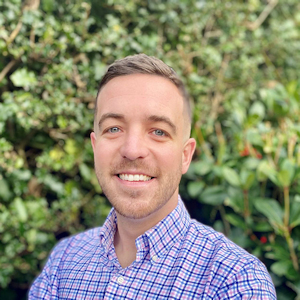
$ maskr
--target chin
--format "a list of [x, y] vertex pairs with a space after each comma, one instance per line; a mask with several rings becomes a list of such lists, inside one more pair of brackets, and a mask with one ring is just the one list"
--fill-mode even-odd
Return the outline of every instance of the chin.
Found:
[[142, 205], [141, 203], [133, 203], [135, 204], [119, 205], [113, 205], [115, 209], [120, 215], [129, 219], [134, 219], [136, 220], [143, 219], [149, 216], [158, 210], [159, 208], [152, 207], [150, 204], [150, 206], [146, 204]]

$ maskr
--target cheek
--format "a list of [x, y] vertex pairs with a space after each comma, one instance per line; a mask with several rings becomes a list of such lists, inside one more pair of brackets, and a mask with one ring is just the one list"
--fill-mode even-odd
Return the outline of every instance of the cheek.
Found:
[[179, 165], [180, 167], [182, 163], [182, 154], [180, 150], [176, 148], [172, 147], [163, 149], [163, 147], [160, 152], [159, 150], [157, 156], [159, 163], [159, 165], [163, 166], [169, 169], [169, 170], [173, 170], [178, 169]]
[[104, 164], [109, 160], [112, 155], [112, 151], [111, 147], [108, 147], [108, 146], [104, 144], [98, 143], [95, 148], [94, 151], [94, 159], [97, 164]]

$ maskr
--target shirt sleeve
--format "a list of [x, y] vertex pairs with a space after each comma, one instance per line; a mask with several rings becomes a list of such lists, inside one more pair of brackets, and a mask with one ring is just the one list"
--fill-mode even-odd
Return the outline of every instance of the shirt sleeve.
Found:
[[218, 290], [216, 299], [220, 299], [225, 300], [225, 299], [262, 300], [277, 300], [275, 289], [272, 280], [265, 267], [262, 263], [257, 261], [253, 261], [244, 268], [237, 273], [232, 276], [230, 276], [223, 286]]
[[55, 300], [59, 299], [58, 292], [58, 272], [61, 261], [64, 254], [68, 246], [70, 239], [65, 239], [58, 243], [54, 249], [49, 257], [47, 262], [41, 274], [36, 278], [31, 287], [29, 291], [28, 300]]
[[51, 258], [49, 258], [47, 263], [42, 272], [36, 279], [33, 283], [30, 289], [28, 299], [31, 300], [43, 299], [44, 300], [50, 300], [59, 299], [56, 297], [52, 297], [54, 285], [53, 284], [50, 279], [48, 272], [49, 268], [51, 264]]

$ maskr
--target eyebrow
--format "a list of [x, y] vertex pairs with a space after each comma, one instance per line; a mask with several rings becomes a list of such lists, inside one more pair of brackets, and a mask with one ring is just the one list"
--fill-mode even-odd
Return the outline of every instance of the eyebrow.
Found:
[[100, 128], [104, 121], [108, 119], [113, 119], [124, 120], [125, 116], [121, 114], [111, 113], [105, 113], [107, 114], [103, 114], [100, 119], [98, 123], [98, 128]]
[[[148, 120], [152, 122], [161, 122], [167, 124], [172, 130], [175, 135], [176, 135], [177, 130], [176, 126], [168, 117], [164, 116], [155, 115], [151, 115], [147, 117]], [[98, 123], [98, 128], [100, 128], [104, 121], [108, 119], [112, 119], [123, 120], [125, 119], [125, 116], [122, 114], [112, 113], [107, 113], [102, 115]]]
[[162, 122], [166, 124], [171, 127], [172, 130], [174, 134], [176, 134], [177, 129], [175, 124], [167, 117], [165, 116], [152, 115], [148, 117], [148, 120], [154, 122]]

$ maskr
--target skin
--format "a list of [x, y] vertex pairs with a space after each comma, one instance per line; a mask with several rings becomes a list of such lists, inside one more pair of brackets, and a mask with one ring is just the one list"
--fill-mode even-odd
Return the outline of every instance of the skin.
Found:
[[[115, 248], [117, 256], [122, 267], [130, 265], [135, 259], [136, 250], [135, 245], [135, 239], [163, 219], [177, 206], [178, 198], [178, 186], [182, 175], [188, 170], [196, 144], [195, 140], [186, 136], [189, 129], [188, 119], [181, 94], [171, 81], [156, 75], [135, 74], [114, 78], [104, 86], [98, 96], [98, 107], [94, 130], [91, 134], [91, 139], [94, 155], [96, 175], [104, 193], [116, 210], [118, 221], [118, 228], [115, 237]], [[144, 175], [145, 181], [130, 181], [119, 178], [120, 174], [135, 175]]]

